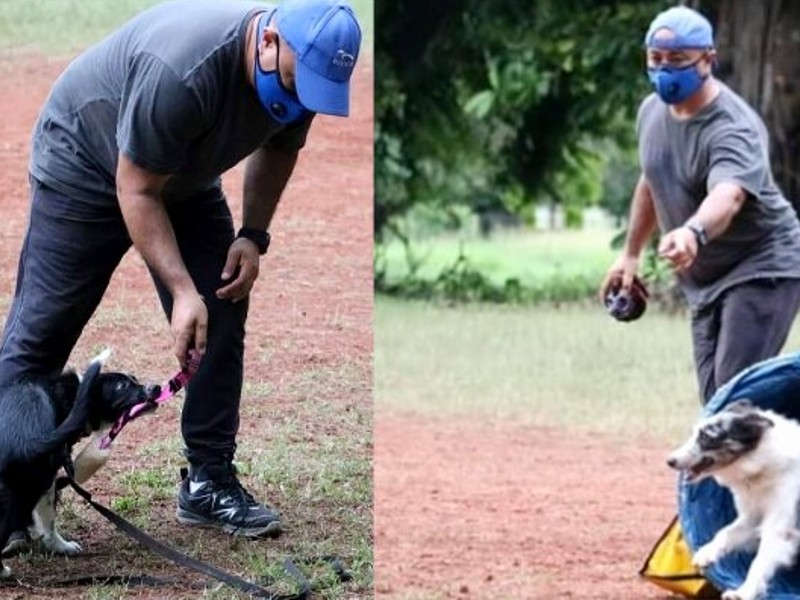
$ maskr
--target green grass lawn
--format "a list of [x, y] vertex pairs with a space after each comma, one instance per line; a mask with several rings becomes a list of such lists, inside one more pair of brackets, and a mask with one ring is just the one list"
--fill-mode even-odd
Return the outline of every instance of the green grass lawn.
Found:
[[361, 27], [363, 36], [362, 45], [362, 53], [366, 56], [373, 57], [374, 35], [374, 0], [350, 0]]
[[[420, 303], [406, 303], [378, 298], [375, 317], [375, 401], [378, 408], [437, 415], [474, 414], [490, 419], [510, 419], [522, 423], [613, 432], [627, 429], [677, 440], [685, 434], [699, 410], [687, 318], [649, 312], [637, 323], [623, 324], [611, 320], [601, 308], [562, 307], [512, 308], [482, 305], [449, 308]], [[800, 326], [796, 326], [785, 350], [800, 349]]]
[[[68, 55], [101, 39], [116, 27], [140, 11], [159, 3], [164, 0], [0, 0], [0, 50], [17, 50], [41, 52], [51, 56], [61, 56]], [[363, 53], [372, 56], [374, 5], [373, 0], [352, 0], [352, 4], [363, 30], [364, 38]]]
[[[414, 241], [414, 258], [422, 263], [416, 276], [425, 279], [433, 279], [445, 268], [453, 264], [461, 252], [466, 256], [471, 266], [485, 275], [495, 284], [501, 284], [508, 278], [517, 277], [523, 285], [535, 287], [555, 277], [570, 279], [579, 277], [600, 282], [617, 253], [608, 245], [615, 232], [605, 229], [582, 231], [533, 231], [499, 234], [489, 239], [462, 235], [445, 235]], [[395, 282], [409, 273], [403, 246], [398, 241], [387, 244], [383, 252], [378, 252], [379, 260], [385, 261], [388, 282]]]
[[0, 0], [0, 49], [17, 49], [45, 53], [50, 56], [62, 56], [71, 54], [101, 39], [117, 26], [145, 8], [158, 4], [160, 0]]

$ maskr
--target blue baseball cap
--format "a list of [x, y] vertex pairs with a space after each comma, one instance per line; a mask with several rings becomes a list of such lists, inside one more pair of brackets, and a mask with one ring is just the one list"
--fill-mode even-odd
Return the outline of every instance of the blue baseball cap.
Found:
[[[712, 25], [705, 16], [694, 10], [684, 6], [677, 6], [664, 11], [657, 15], [650, 25], [645, 37], [645, 43], [647, 47], [667, 50], [681, 49], [714, 48], [713, 30]], [[667, 38], [662, 37], [656, 38], [655, 34], [662, 29], [666, 29], [672, 32], [675, 37]]]
[[315, 112], [346, 117], [349, 113], [349, 82], [357, 60], [361, 41], [361, 31], [352, 9], [344, 0], [286, 0], [277, 7], [276, 22], [279, 33], [295, 53], [296, 59], [295, 83], [299, 100], [308, 109]]

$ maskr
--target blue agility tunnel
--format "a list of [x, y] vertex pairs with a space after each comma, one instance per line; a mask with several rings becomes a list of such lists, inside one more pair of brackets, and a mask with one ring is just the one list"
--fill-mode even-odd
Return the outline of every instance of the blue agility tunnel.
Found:
[[[761, 362], [740, 373], [726, 385], [719, 389], [703, 409], [703, 416], [709, 416], [718, 412], [733, 401], [746, 398], [758, 407], [771, 410], [800, 421], [800, 352]], [[700, 547], [712, 539], [716, 532], [735, 519], [736, 513], [731, 494], [710, 478], [695, 484], [687, 484], [681, 476], [678, 488], [678, 508], [680, 523], [686, 542], [693, 553]], [[738, 588], [744, 581], [754, 553], [739, 552], [727, 555], [705, 572], [705, 576], [720, 590]], [[798, 600], [800, 596], [800, 565], [796, 565], [790, 569], [778, 571], [769, 588], [767, 598], [771, 600]]]

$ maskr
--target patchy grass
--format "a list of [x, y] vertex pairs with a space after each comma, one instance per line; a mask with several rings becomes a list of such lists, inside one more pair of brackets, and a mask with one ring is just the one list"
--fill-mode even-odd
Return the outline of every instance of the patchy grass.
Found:
[[[284, 403], [293, 405], [291, 413], [277, 406], [257, 431], [243, 433], [236, 461], [243, 481], [254, 496], [267, 501], [283, 516], [287, 530], [278, 540], [244, 540], [210, 530], [182, 527], [173, 518], [180, 462], [172, 459], [181, 447], [176, 440], [162, 440], [140, 447], [133, 463], [111, 476], [112, 497], [104, 502], [158, 539], [189, 554], [285, 594], [296, 590], [296, 581], [283, 570], [283, 562], [290, 557], [313, 583], [316, 598], [332, 599], [371, 597], [372, 577], [372, 428], [370, 407], [363, 403], [341, 401], [357, 386], [367, 393], [370, 367], [347, 362], [300, 371], [285, 390]], [[73, 575], [146, 574], [174, 578], [186, 585], [199, 583], [189, 571], [178, 570], [121, 535], [72, 493], [66, 490], [60, 512], [60, 528], [65, 536], [85, 540], [86, 554], [70, 559], [29, 552], [9, 562], [24, 580], [33, 580], [33, 573], [57, 573], [59, 581]], [[87, 598], [122, 598], [141, 591], [131, 586], [95, 586], [84, 591]], [[354, 580], [343, 584], [322, 557], [338, 555]], [[224, 587], [196, 593], [203, 598], [239, 598], [243, 596]], [[120, 440], [154, 417], [149, 416], [125, 429]], [[166, 591], [158, 598], [187, 597]], [[108, 477], [104, 470], [97, 477]]]
[[[298, 585], [282, 566], [291, 557], [314, 586], [315, 597], [333, 600], [371, 597], [373, 576], [372, 533], [372, 448], [371, 359], [351, 354], [313, 356], [301, 363], [277, 368], [273, 363], [302, 352], [292, 342], [278, 337], [269, 352], [250, 351], [244, 387], [236, 463], [246, 487], [257, 498], [270, 504], [283, 516], [286, 532], [277, 540], [242, 540], [216, 531], [180, 526], [174, 516], [180, 469], [185, 465], [179, 433], [183, 393], [153, 414], [131, 423], [115, 442], [115, 450], [107, 467], [86, 485], [97, 499], [158, 539], [183, 552], [282, 593], [292, 592]], [[125, 537], [69, 490], [65, 490], [59, 510], [59, 527], [66, 538], [80, 540], [85, 553], [72, 559], [31, 551], [8, 561], [24, 585], [12, 590], [34, 600], [53, 597], [52, 583], [76, 577], [120, 575], [160, 577], [175, 582], [160, 588], [143, 588], [132, 585], [102, 585], [59, 589], [61, 598], [182, 598], [239, 599], [245, 596], [169, 563]], [[103, 340], [129, 341], [128, 346], [115, 347], [109, 367], [134, 371], [142, 381], [162, 381], [175, 370], [167, 345], [154, 352], [168, 330], [153, 293], [126, 289], [121, 271], [70, 358], [70, 364], [81, 366], [106, 345]], [[316, 560], [327, 555], [339, 556], [353, 580], [342, 583], [328, 565]], [[128, 256], [122, 271], [140, 263], [138, 257]]]
[[[482, 305], [454, 308], [378, 299], [375, 318], [375, 401], [378, 408], [433, 414], [474, 414], [526, 423], [612, 432], [635, 431], [679, 439], [698, 413], [700, 405], [695, 378], [688, 317], [651, 312], [635, 323], [623, 324], [612, 320], [603, 309], [581, 306], [518, 308]], [[787, 351], [800, 346], [800, 327], [797, 323], [786, 346]]]
[[[243, 434], [236, 460], [242, 479], [255, 497], [266, 500], [283, 515], [287, 530], [279, 540], [244, 540], [205, 530], [177, 526], [173, 516], [179, 463], [157, 464], [154, 457], [174, 456], [180, 445], [174, 440], [145, 445], [138, 452], [137, 464], [154, 466], [130, 469], [114, 479], [119, 491], [111, 502], [112, 508], [159, 539], [192, 555], [288, 594], [297, 584], [282, 568], [285, 558], [292, 558], [312, 582], [318, 598], [360, 598], [368, 596], [372, 583], [371, 513], [372, 501], [372, 427], [369, 406], [353, 402], [342, 404], [339, 398], [354, 385], [365, 386], [369, 368], [349, 363], [300, 372], [289, 387], [285, 403], [294, 406], [290, 415], [280, 407], [263, 408], [266, 423], [255, 436]], [[86, 523], [100, 520], [75, 498], [69, 498], [62, 513], [63, 528], [81, 538], [88, 533]], [[139, 561], [151, 566], [164, 562], [123, 539], [130, 561], [126, 573]], [[354, 580], [343, 584], [328, 565], [315, 559], [331, 555], [339, 556]], [[225, 589], [208, 598], [238, 597], [235, 593]], [[257, 404], [247, 394], [244, 406]], [[41, 557], [31, 556], [37, 563]]]
[[381, 300], [376, 307], [375, 380], [376, 404], [381, 407], [427, 413], [477, 413], [489, 418], [502, 418], [531, 423], [618, 430], [632, 424], [640, 430], [670, 431], [697, 408], [692, 371], [687, 324], [662, 315], [649, 315], [637, 324], [623, 325], [612, 321], [601, 309], [569, 308], [516, 309], [490, 306], [466, 307], [456, 310], [427, 305]]

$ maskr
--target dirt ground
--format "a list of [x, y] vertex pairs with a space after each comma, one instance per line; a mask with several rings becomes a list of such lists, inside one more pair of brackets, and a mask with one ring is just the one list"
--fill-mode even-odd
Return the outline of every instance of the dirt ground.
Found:
[[670, 521], [675, 505], [675, 479], [663, 463], [668, 447], [649, 439], [622, 440], [464, 418], [444, 419], [377, 412], [375, 423], [375, 560], [376, 598], [410, 599], [459, 598], [556, 600], [561, 599], [643, 600], [671, 598], [670, 594], [640, 579], [637, 574], [652, 545]]
[[[372, 348], [372, 161], [373, 135], [372, 66], [364, 59], [354, 77], [350, 119], [318, 117], [272, 226], [273, 242], [251, 297], [245, 379], [274, 382], [277, 389], [268, 400], [276, 404], [287, 401], [279, 384], [314, 366], [356, 364], [365, 380], [327, 401], [341, 402], [344, 407], [356, 404], [369, 410]], [[53, 81], [68, 62], [63, 59], [14, 55], [0, 57], [0, 197], [0, 323], [13, 293], [17, 259], [26, 224], [28, 200], [27, 169], [30, 132], [39, 109]], [[130, 251], [112, 280], [103, 305], [120, 307], [117, 319], [87, 328], [74, 354], [84, 356], [94, 344], [110, 344], [116, 351], [116, 367], [133, 364], [141, 380], [163, 382], [176, 371], [168, 329], [140, 257]], [[151, 418], [146, 427], [136, 427], [136, 436], [119, 436], [108, 475], [133, 469], [136, 449], [177, 435], [176, 421]], [[237, 224], [240, 220], [241, 167], [223, 178]], [[242, 435], [256, 438], [268, 415], [259, 413], [242, 420]], [[125, 310], [141, 311], [142, 307], [152, 307], [152, 323], [143, 329], [125, 315]], [[36, 588], [15, 591], [0, 589], [0, 597], [38, 598]], [[195, 593], [144, 592], [136, 597], [171, 598], [196, 597]], [[42, 597], [83, 598], [80, 590], [49, 590]], [[107, 502], [112, 491], [96, 480], [94, 488], [97, 499]], [[269, 360], [247, 360], [256, 353], [269, 353]], [[183, 534], [166, 532], [174, 540]], [[98, 550], [107, 555], [109, 547]], [[25, 573], [24, 563], [18, 572]]]

